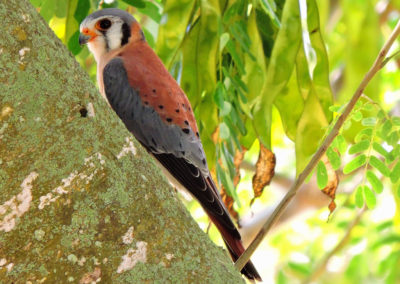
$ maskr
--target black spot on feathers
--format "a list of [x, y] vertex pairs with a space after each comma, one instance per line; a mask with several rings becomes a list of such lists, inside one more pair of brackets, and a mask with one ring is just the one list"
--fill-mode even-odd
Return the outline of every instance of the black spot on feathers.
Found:
[[206, 165], [206, 161], [207, 160], [203, 159], [202, 160], [203, 165]]
[[181, 110], [177, 109], [175, 111], [176, 113], [180, 113], [178, 112]]
[[159, 105], [159, 108], [162, 109], [165, 107], [163, 105]]
[[183, 122], [187, 125], [189, 125], [189, 122], [186, 120]]
[[172, 122], [172, 118], [166, 118], [167, 123], [168, 122]]
[[182, 128], [182, 131], [187, 134], [191, 133], [189, 132], [191, 131], [187, 128]]
[[196, 132], [196, 135], [199, 139], [199, 132]]

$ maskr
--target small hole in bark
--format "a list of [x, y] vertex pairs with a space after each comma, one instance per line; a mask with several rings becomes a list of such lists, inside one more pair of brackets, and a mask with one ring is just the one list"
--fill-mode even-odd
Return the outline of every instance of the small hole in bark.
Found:
[[84, 107], [82, 107], [79, 111], [81, 115], [81, 117], [87, 117], [87, 113], [88, 113], [87, 109]]

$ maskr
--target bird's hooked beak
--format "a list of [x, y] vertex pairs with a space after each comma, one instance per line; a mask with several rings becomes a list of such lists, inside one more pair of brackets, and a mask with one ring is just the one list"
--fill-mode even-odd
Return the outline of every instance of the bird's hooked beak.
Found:
[[79, 43], [80, 45], [84, 45], [88, 43], [90, 41], [97, 37], [97, 34], [93, 31], [89, 30], [88, 28], [84, 28], [80, 34], [79, 37]]
[[90, 35], [86, 35], [81, 33], [79, 36], [79, 43], [81, 46], [87, 44], [91, 38], [91, 36]]

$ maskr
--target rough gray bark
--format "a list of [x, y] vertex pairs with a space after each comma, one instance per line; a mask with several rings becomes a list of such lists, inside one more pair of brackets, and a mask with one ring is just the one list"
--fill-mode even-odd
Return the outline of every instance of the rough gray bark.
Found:
[[102, 99], [87, 76], [67, 50], [51, 31], [27, 0], [8, 0], [0, 2], [0, 15], [3, 29], [0, 36], [0, 283], [66, 283], [89, 283], [98, 281], [105, 283], [171, 282], [176, 283], [196, 282], [201, 283], [234, 283], [244, 281], [234, 268], [229, 257], [222, 249], [215, 247], [192, 219], [151, 159], [132, 137]]

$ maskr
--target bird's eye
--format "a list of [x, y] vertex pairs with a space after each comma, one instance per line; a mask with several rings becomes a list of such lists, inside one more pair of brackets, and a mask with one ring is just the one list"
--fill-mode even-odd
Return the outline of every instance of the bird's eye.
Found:
[[106, 30], [111, 27], [111, 21], [108, 19], [104, 19], [99, 21], [96, 23], [96, 28], [100, 30]]

